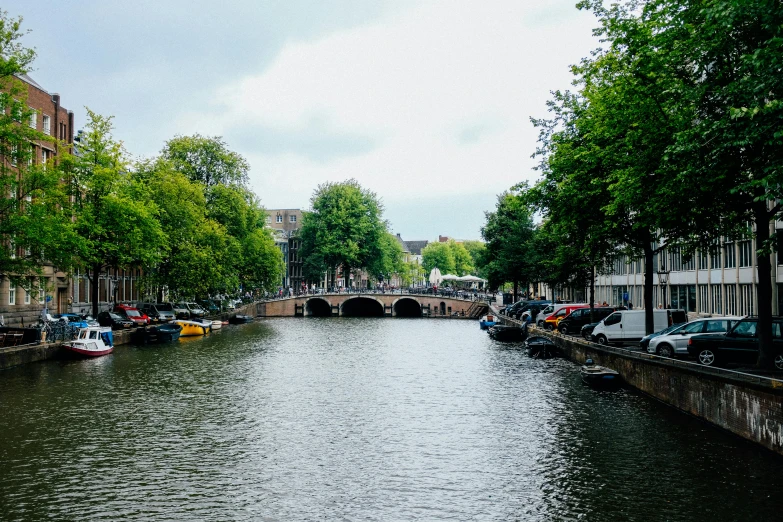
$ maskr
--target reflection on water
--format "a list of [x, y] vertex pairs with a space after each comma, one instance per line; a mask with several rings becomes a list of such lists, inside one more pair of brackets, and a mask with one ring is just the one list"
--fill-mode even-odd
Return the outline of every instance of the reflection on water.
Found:
[[580, 384], [577, 366], [563, 360], [531, 360], [517, 346], [495, 343], [473, 322], [412, 319], [302, 318], [265, 320], [158, 347], [119, 347], [112, 355], [92, 360], [33, 364], [0, 373], [0, 519], [256, 520], [261, 519], [454, 520], [777, 520], [780, 512], [781, 458], [630, 391], [597, 392]]

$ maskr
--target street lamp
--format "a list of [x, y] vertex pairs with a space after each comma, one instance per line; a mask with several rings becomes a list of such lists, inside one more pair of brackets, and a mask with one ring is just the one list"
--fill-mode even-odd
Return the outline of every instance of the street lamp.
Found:
[[670, 271], [666, 270], [665, 263], [661, 262], [657, 271], [659, 282], [660, 288], [661, 286], [662, 303], [665, 307], [667, 305], [666, 294], [666, 288]]

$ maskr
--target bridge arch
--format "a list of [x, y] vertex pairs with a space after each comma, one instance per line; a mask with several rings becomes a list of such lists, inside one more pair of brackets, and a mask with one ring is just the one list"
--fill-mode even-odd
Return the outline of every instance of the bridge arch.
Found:
[[415, 299], [411, 297], [402, 297], [393, 301], [392, 306], [393, 316], [400, 317], [422, 317], [422, 308], [420, 303]]
[[377, 299], [365, 296], [358, 296], [356, 297], [351, 297], [345, 300], [340, 307], [340, 316], [351, 317], [385, 317], [384, 304]]
[[321, 317], [331, 317], [332, 313], [331, 304], [325, 299], [321, 297], [314, 297], [306, 301], [304, 311], [304, 316]]

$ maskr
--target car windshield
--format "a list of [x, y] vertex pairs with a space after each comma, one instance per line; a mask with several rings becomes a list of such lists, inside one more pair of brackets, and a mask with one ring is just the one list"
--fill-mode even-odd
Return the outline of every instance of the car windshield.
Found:
[[125, 310], [127, 316], [132, 317], [140, 317], [140, 312], [139, 314], [138, 310]]
[[113, 313], [110, 313], [108, 314], [110, 318], [116, 321], [122, 321], [124, 318], [117, 314]]
[[173, 308], [171, 304], [167, 303], [163, 303], [155, 305], [155, 307], [159, 312], [162, 311], [173, 311]]

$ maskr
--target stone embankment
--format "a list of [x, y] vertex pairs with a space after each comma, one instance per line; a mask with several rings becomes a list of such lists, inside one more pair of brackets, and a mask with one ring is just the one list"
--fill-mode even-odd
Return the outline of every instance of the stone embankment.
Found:
[[[565, 357], [581, 365], [590, 357], [597, 364], [617, 370], [628, 385], [673, 407], [783, 455], [783, 382], [780, 378], [719, 368], [706, 367], [694, 362], [667, 358], [618, 347], [603, 346], [574, 337], [547, 332], [533, 328], [536, 333], [550, 337], [560, 349]], [[500, 315], [504, 322], [518, 324], [519, 322]]]

